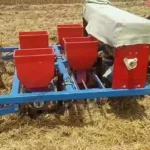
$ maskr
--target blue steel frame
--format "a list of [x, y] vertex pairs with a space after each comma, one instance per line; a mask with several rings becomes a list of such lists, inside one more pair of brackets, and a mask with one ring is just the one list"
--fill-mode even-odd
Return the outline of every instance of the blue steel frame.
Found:
[[[12, 89], [10, 94], [8, 95], [0, 95], [0, 105], [3, 104], [12, 104], [12, 106], [5, 108], [0, 108], [0, 115], [4, 115], [18, 112], [19, 111], [18, 104], [30, 102], [51, 101], [57, 101], [76, 100], [98, 98], [115, 97], [136, 96], [145, 95], [149, 95], [150, 93], [150, 85], [146, 85], [145, 88], [127, 89], [117, 89], [117, 90], [110, 88], [105, 88], [101, 81], [99, 79], [96, 74], [93, 74], [94, 77], [98, 84], [99, 88], [92, 89], [80, 90], [79, 89], [74, 78], [69, 76], [68, 71], [65, 69], [69, 66], [65, 58], [60, 57], [61, 55], [60, 50], [60, 46], [58, 45], [52, 46], [55, 50], [58, 59], [55, 65], [64, 76], [65, 86], [65, 90], [63, 91], [53, 92], [46, 92], [26, 93], [20, 93], [20, 82], [18, 79], [15, 71]], [[12, 53], [15, 49], [18, 49], [18, 47], [8, 47], [4, 48], [0, 48], [0, 52], [8, 52]], [[1, 58], [4, 60], [8, 60], [13, 59], [13, 55], [8, 55]]]

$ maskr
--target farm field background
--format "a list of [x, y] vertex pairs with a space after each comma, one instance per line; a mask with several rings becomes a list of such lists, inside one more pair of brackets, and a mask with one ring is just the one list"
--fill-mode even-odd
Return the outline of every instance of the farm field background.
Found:
[[[150, 150], [150, 96], [145, 96], [142, 98], [129, 98], [113, 99], [104, 103], [103, 107], [99, 107], [93, 103], [90, 104], [90, 116], [86, 108], [80, 105], [80, 109], [77, 113], [73, 110], [67, 111], [64, 116], [52, 115], [44, 115], [36, 120], [32, 120], [26, 117], [26, 118], [21, 119], [16, 115], [12, 115], [0, 117], [0, 150]], [[19, 44], [18, 37], [18, 31], [35, 30], [48, 30], [50, 34], [50, 43], [53, 44], [57, 43], [57, 37], [56, 26], [57, 24], [72, 23], [82, 23], [82, 18], [83, 0], [9, 0], [0, 0], [0, 40], [4, 41], [4, 46], [16, 46]], [[120, 8], [141, 16], [146, 17], [150, 15], [150, 7], [145, 6], [145, 2], [142, 0], [123, 0], [113, 1], [112, 4]], [[5, 63], [6, 69], [4, 65], [1, 61], [0, 70], [1, 78], [5, 85], [0, 85], [0, 94], [5, 94], [9, 93], [11, 88], [14, 69], [14, 66], [13, 62]]]

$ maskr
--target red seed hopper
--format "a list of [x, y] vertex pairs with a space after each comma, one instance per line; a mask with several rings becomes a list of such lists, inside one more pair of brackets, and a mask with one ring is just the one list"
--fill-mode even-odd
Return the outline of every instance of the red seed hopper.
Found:
[[75, 38], [64, 38], [64, 46], [66, 53], [66, 55], [68, 62], [73, 70], [78, 71], [83, 71], [91, 69], [93, 64], [96, 62], [98, 53], [98, 41], [96, 39], [89, 37], [79, 37]]
[[48, 48], [49, 46], [49, 35], [47, 31], [32, 31], [28, 32], [19, 32], [19, 36], [20, 48], [23, 49], [39, 48]]
[[57, 25], [58, 39], [60, 45], [64, 48], [64, 43], [63, 38], [72, 37], [83, 37], [83, 25], [79, 24], [67, 24], [65, 25]]
[[14, 56], [16, 68], [18, 78], [25, 87], [25, 88], [30, 89], [39, 88], [43, 88], [48, 87], [49, 84], [52, 79], [53, 79], [54, 75], [54, 70], [55, 54], [53, 49], [49, 48], [39, 48], [37, 49], [29, 49], [15, 50], [14, 52]]

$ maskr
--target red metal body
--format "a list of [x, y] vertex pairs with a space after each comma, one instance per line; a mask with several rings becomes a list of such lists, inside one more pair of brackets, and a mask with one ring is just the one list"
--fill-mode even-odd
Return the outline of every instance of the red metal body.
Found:
[[15, 50], [14, 53], [15, 64], [18, 78], [24, 86], [28, 89], [40, 88], [44, 88], [48, 87], [49, 84], [52, 79], [53, 79], [54, 75], [54, 68], [55, 54], [53, 49], [48, 48], [44, 48], [42, 49], [28, 49]]
[[88, 37], [81, 37], [77, 38], [65, 38], [64, 41], [64, 47], [66, 52], [66, 56], [69, 64], [72, 68], [73, 70], [78, 71], [83, 71], [91, 69], [92, 66], [96, 61], [98, 53], [98, 41], [92, 38]]
[[[138, 88], [142, 88], [145, 86], [146, 82], [146, 76], [148, 63], [149, 51], [147, 45], [134, 45], [130, 46], [126, 46], [122, 47], [116, 49], [115, 53], [115, 57], [113, 75], [113, 79], [112, 88], [116, 89], [129, 88], [127, 89]], [[138, 59], [137, 66], [136, 68], [132, 70], [128, 70], [123, 60], [124, 58], [131, 59], [136, 58]]]
[[25, 49], [38, 48], [48, 48], [49, 46], [49, 35], [47, 31], [34, 31], [32, 32], [19, 32], [19, 36], [20, 46], [21, 49]]
[[146, 6], [150, 7], [150, 0], [147, 0], [146, 2]]
[[83, 26], [80, 24], [67, 24], [65, 25], [57, 25], [58, 39], [60, 45], [64, 48], [64, 45], [63, 38], [72, 37], [83, 37]]

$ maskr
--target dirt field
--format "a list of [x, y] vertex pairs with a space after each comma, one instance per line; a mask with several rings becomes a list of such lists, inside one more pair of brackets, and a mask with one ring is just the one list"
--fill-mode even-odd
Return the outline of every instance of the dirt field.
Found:
[[[21, 119], [16, 115], [5, 116], [0, 118], [0, 150], [150, 150], [150, 97], [146, 96], [143, 98], [135, 98], [115, 100], [106, 103], [104, 107], [106, 114], [103, 113], [103, 109], [94, 104], [90, 104], [90, 109], [91, 117], [87, 110], [81, 106], [81, 110], [76, 113], [72, 110], [63, 116], [53, 115], [45, 115], [36, 120], [32, 120], [28, 118]], [[50, 34], [50, 42], [53, 44], [57, 42], [56, 29], [56, 24], [69, 23], [81, 23], [82, 19], [82, 3], [76, 4], [65, 4], [31, 5], [27, 4], [17, 5], [0, 5], [0, 32], [2, 33], [0, 37], [6, 46], [11, 46], [18, 45], [18, 31], [35, 30], [48, 30]], [[142, 0], [136, 1], [114, 2], [113, 4], [123, 9], [144, 17], [150, 15], [150, 8], [146, 7]], [[3, 73], [2, 78], [6, 87], [0, 88], [0, 93], [3, 94], [9, 93], [11, 88], [13, 73], [13, 63], [11, 62], [6, 65], [7, 72], [0, 70]], [[0, 0], [1, 4], [6, 4], [9, 2]]]

